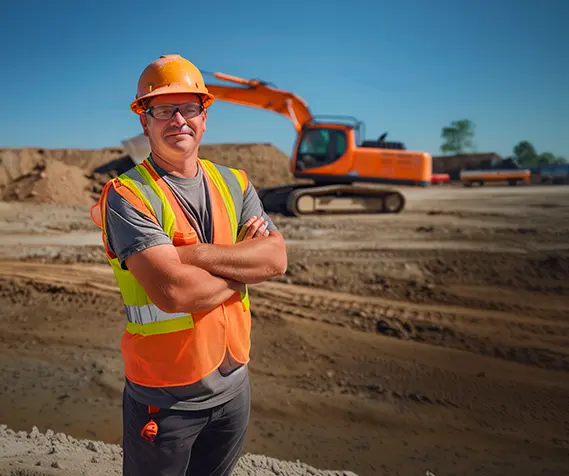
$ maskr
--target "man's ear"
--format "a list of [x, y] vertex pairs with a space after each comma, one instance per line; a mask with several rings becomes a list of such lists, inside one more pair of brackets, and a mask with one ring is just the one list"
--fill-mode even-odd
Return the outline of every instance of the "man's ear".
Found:
[[145, 136], [148, 136], [148, 126], [146, 114], [143, 113], [139, 115], [139, 119]]
[[203, 116], [204, 114], [203, 125], [203, 130], [205, 133], [206, 129], [207, 118], [208, 110], [206, 109], [204, 109]]

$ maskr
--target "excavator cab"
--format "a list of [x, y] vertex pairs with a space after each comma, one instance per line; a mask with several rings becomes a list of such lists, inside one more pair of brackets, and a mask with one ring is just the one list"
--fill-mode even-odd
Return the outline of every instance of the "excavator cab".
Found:
[[293, 151], [292, 161], [293, 173], [296, 178], [312, 179], [317, 184], [349, 184], [359, 182], [412, 186], [429, 186], [432, 170], [431, 155], [421, 152], [406, 151], [404, 143], [398, 142], [386, 141], [387, 133], [382, 134], [377, 141], [364, 140], [362, 131], [364, 127], [363, 123], [347, 116], [344, 122], [320, 122], [310, 121], [301, 128]]
[[[352, 180], [347, 177], [341, 178], [337, 170], [345, 168], [345, 162], [350, 159], [347, 154], [352, 141], [356, 145], [360, 140], [362, 123], [349, 116], [318, 116], [303, 125], [299, 132], [292, 155], [292, 172], [296, 178], [309, 178], [320, 184], [339, 183], [348, 183]], [[331, 122], [324, 120], [334, 118], [337, 122]]]
[[302, 175], [303, 171], [328, 165], [334, 163], [345, 153], [347, 140], [344, 131], [334, 128], [310, 127], [303, 130], [299, 138], [298, 145], [296, 152], [295, 169], [294, 171], [295, 175]]

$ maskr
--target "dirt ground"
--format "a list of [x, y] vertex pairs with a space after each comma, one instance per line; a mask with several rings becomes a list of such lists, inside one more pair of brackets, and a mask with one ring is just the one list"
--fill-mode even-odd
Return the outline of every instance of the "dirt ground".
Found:
[[[518, 187], [488, 186], [472, 189], [445, 187], [406, 191], [408, 207], [401, 215], [299, 218], [273, 217], [288, 241], [289, 267], [285, 277], [254, 287], [251, 292], [254, 317], [252, 362], [253, 410], [245, 451], [281, 459], [304, 462], [320, 469], [347, 469], [361, 476], [390, 475], [518, 475], [569, 475], [569, 187], [544, 186]], [[122, 382], [122, 363], [118, 344], [124, 327], [122, 305], [110, 268], [104, 261], [99, 233], [89, 221], [88, 206], [0, 202], [0, 422], [14, 430], [49, 429], [84, 438], [119, 444]]]

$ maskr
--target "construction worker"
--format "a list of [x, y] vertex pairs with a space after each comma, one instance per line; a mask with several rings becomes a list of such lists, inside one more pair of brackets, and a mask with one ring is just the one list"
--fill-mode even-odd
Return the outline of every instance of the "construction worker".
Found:
[[123, 395], [123, 471], [125, 475], [217, 476], [230, 475], [242, 451], [250, 411], [250, 386], [247, 365], [249, 360], [251, 319], [248, 286], [286, 273], [287, 259], [284, 239], [264, 210], [254, 187], [243, 170], [226, 167], [199, 158], [198, 151], [206, 126], [207, 111], [214, 99], [205, 86], [201, 72], [189, 61], [178, 55], [164, 55], [146, 67], [139, 78], [137, 94], [130, 109], [139, 115], [142, 128], [149, 141], [151, 152], [147, 159], [105, 185], [100, 199], [91, 212], [93, 221], [101, 227], [104, 245], [124, 301], [127, 323], [121, 342], [126, 377]]

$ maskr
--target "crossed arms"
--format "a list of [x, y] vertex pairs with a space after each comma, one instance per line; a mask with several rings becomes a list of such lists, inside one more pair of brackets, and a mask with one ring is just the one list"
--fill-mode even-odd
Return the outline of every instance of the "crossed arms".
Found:
[[236, 244], [230, 245], [200, 244], [178, 247], [171, 245], [159, 245], [148, 248], [127, 258], [126, 265], [144, 289], [155, 305], [166, 312], [197, 312], [211, 309], [230, 298], [233, 294], [244, 290], [244, 284], [255, 284], [285, 273], [287, 266], [287, 257], [284, 239], [280, 232], [276, 231], [267, 232], [262, 218], [251, 217], [245, 224]]

